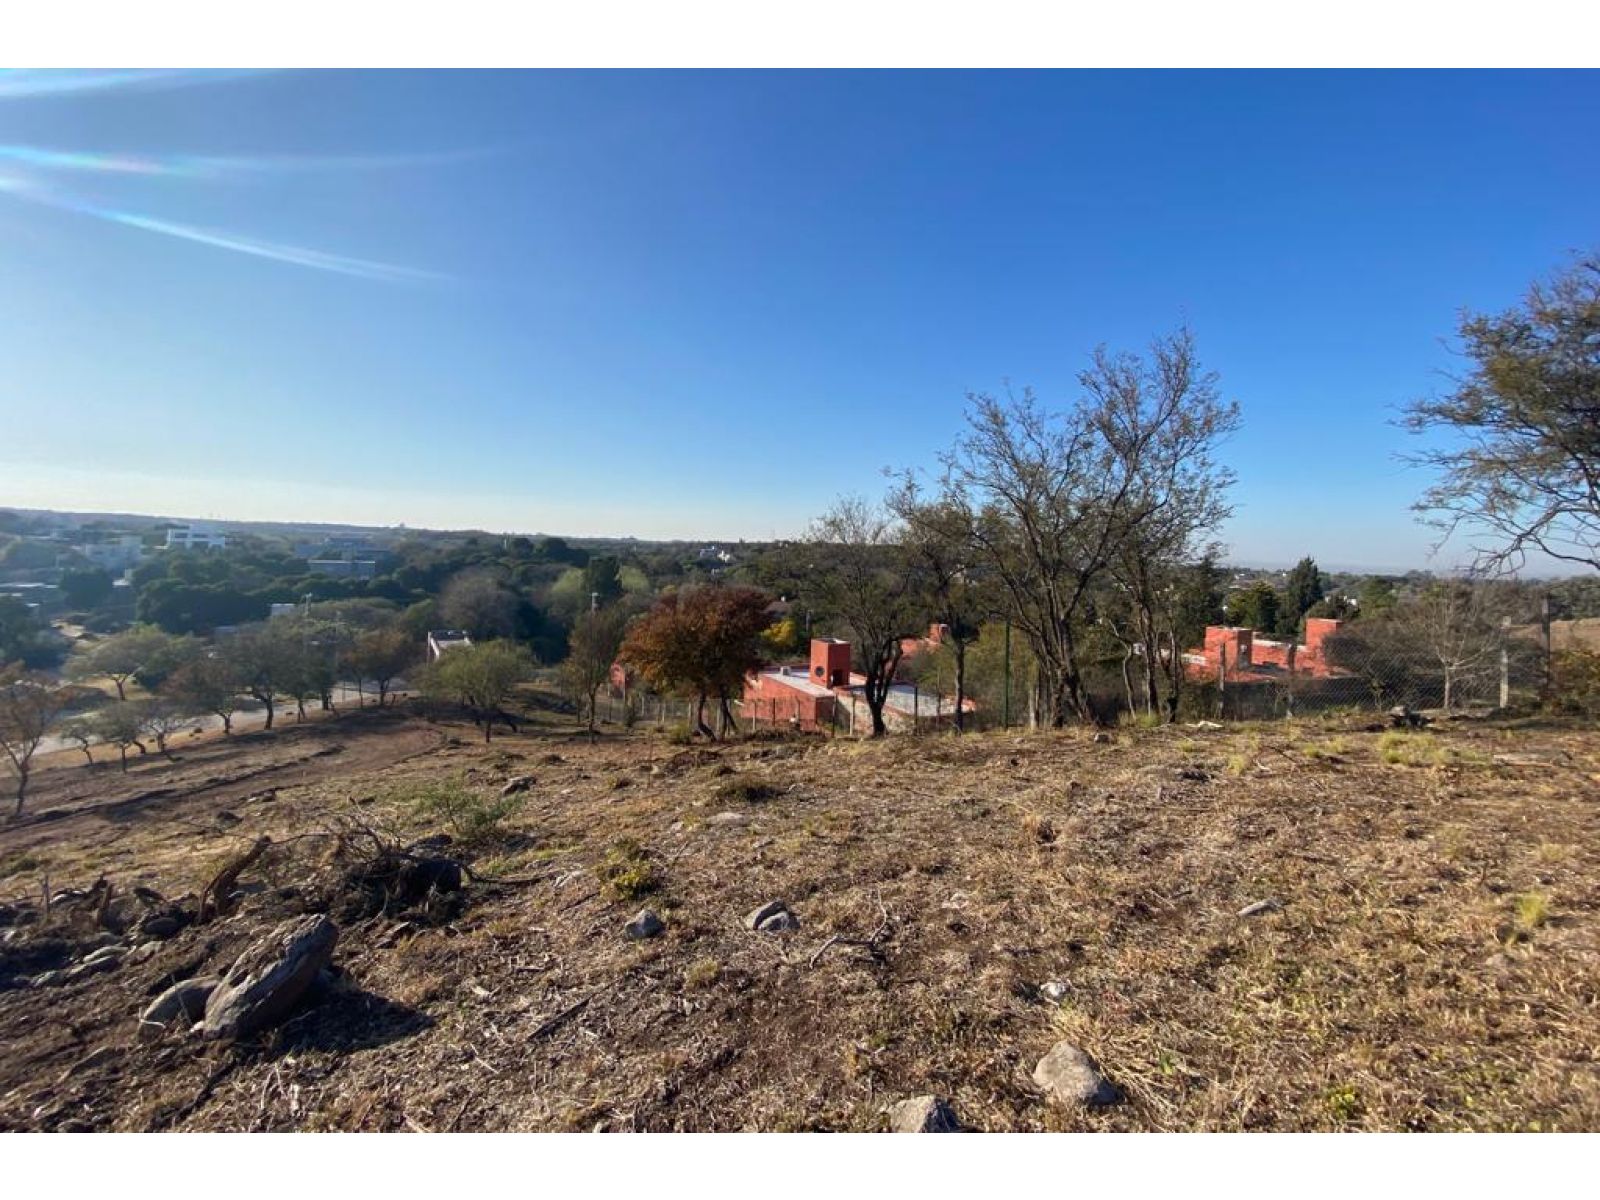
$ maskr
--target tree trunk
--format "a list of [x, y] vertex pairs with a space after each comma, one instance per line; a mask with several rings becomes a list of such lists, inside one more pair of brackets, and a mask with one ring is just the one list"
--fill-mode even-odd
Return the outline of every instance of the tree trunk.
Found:
[[715, 731], [711, 729], [704, 719], [704, 709], [708, 694], [702, 692], [697, 695], [694, 716], [695, 730], [713, 741], [718, 740]]
[[956, 672], [955, 685], [955, 697], [956, 707], [952, 722], [957, 733], [964, 732], [965, 666], [966, 644], [964, 640], [956, 642], [954, 652]]
[[258, 696], [257, 699], [261, 699], [265, 706], [266, 718], [264, 725], [264, 729], [269, 730], [273, 728], [275, 713], [275, 705], [272, 697], [262, 697]]
[[124, 774], [127, 770], [127, 746], [124, 744], [119, 746], [121, 770]]
[[224, 737], [231, 737], [232, 713], [221, 713], [220, 716], [223, 722]]
[[29, 778], [29, 769], [27, 764], [23, 764], [18, 767], [18, 780], [15, 806], [13, 816], [19, 817], [23, 814], [26, 790]]

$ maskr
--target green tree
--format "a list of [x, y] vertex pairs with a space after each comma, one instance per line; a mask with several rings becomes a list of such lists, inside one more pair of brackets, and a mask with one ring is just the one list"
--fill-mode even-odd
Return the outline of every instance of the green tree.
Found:
[[615, 556], [597, 556], [590, 559], [584, 568], [583, 579], [583, 589], [587, 597], [602, 606], [607, 604], [621, 596], [624, 591], [620, 563]]
[[135, 680], [153, 687], [168, 672], [180, 664], [186, 656], [186, 642], [152, 625], [137, 624], [122, 632], [108, 636], [74, 654], [67, 667], [69, 677], [80, 680], [102, 677], [109, 678], [115, 687], [119, 701], [127, 700], [126, 685]]
[[110, 598], [114, 587], [114, 580], [111, 574], [103, 569], [94, 568], [85, 570], [67, 571], [63, 573], [60, 584], [63, 601], [70, 609], [86, 611], [98, 608]]
[[1321, 573], [1313, 559], [1308, 556], [1302, 559], [1289, 571], [1281, 598], [1281, 605], [1275, 627], [1262, 626], [1264, 630], [1275, 630], [1278, 636], [1291, 641], [1299, 637], [1304, 616], [1325, 597], [1325, 587]]
[[561, 678], [567, 692], [579, 706], [580, 716], [585, 722], [591, 739], [595, 736], [598, 692], [608, 681], [612, 665], [617, 661], [626, 629], [626, 614], [621, 608], [614, 606], [582, 614], [575, 623], [569, 639], [569, 653], [561, 668]]
[[494, 722], [499, 721], [515, 731], [515, 721], [504, 709], [520, 684], [531, 677], [535, 665], [531, 654], [526, 647], [501, 639], [449, 650], [417, 674], [424, 695], [457, 703], [466, 710], [474, 722], [482, 726], [486, 744], [491, 740]]
[[1226, 617], [1230, 625], [1248, 628], [1264, 633], [1270, 633], [1278, 628], [1281, 605], [1281, 597], [1274, 587], [1264, 581], [1257, 581], [1250, 588], [1231, 594], [1226, 601]]

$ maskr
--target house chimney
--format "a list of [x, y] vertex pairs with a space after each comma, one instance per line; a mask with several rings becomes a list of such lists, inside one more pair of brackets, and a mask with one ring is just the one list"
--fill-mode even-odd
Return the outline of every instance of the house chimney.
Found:
[[819, 685], [831, 688], [848, 687], [850, 680], [851, 647], [849, 642], [831, 638], [817, 638], [812, 640], [810, 650], [810, 681]]

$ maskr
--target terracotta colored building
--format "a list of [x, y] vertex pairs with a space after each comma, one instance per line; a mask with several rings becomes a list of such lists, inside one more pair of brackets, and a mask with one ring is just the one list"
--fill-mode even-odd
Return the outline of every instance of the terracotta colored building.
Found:
[[[870, 728], [870, 714], [864, 699], [865, 676], [851, 670], [851, 643], [834, 638], [815, 638], [811, 643], [808, 663], [767, 668], [747, 678], [741, 704], [743, 718], [754, 724], [784, 726], [810, 731], [836, 730], [842, 732]], [[931, 723], [949, 722], [954, 717], [954, 702], [906, 683], [892, 683], [885, 705], [885, 722], [892, 730], [927, 726]], [[969, 698], [964, 705], [965, 711], [974, 711], [976, 706]]]
[[1215, 679], [1220, 668], [1225, 668], [1228, 680], [1267, 680], [1289, 672], [1313, 678], [1332, 678], [1346, 674], [1327, 660], [1325, 643], [1343, 627], [1343, 621], [1330, 618], [1306, 618], [1305, 642], [1296, 643], [1267, 638], [1248, 628], [1228, 626], [1207, 626], [1203, 647], [1186, 653], [1184, 657], [1188, 674], [1196, 679]]

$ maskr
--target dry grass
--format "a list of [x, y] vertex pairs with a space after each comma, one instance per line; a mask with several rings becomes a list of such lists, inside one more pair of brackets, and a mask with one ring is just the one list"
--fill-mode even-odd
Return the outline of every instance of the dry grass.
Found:
[[[1600, 741], [1579, 726], [1455, 722], [1399, 738], [1339, 722], [1213, 729], [1123, 728], [1109, 745], [1072, 733], [853, 742], [761, 741], [685, 753], [644, 732], [589, 744], [544, 728], [494, 747], [523, 759], [560, 749], [477, 866], [523, 883], [476, 887], [467, 912], [445, 928], [404, 928], [382, 917], [345, 929], [338, 955], [359, 990], [310, 1012], [277, 1042], [245, 1058], [179, 1128], [879, 1129], [885, 1104], [926, 1091], [949, 1097], [965, 1124], [982, 1129], [1600, 1129], [1597, 908], [1600, 904]], [[155, 960], [80, 984], [68, 995], [82, 1043], [19, 992], [0, 994], [0, 1127], [151, 1128], [195, 1096], [212, 1066], [186, 1042], [133, 1043], [131, 1017], [143, 990], [181, 959], [222, 962], [261, 921], [249, 899], [209, 952], [197, 930], [174, 939]], [[516, 765], [466, 741], [399, 763], [353, 744], [268, 807], [205, 793], [143, 817], [118, 816], [114, 843], [86, 816], [0, 834], [0, 860], [48, 855], [54, 881], [85, 886], [95, 854], [116, 879], [178, 890], [204, 860], [261, 831], [277, 837], [347, 807], [426, 833], [431, 817], [383, 796], [453, 778], [488, 795]], [[1035, 1061], [1062, 1036], [1095, 1055], [1128, 1100], [1092, 1114], [1047, 1105], [1028, 1079]], [[777, 935], [746, 931], [742, 915], [772, 898], [787, 902], [802, 928]], [[620, 928], [646, 894], [668, 926], [653, 942], [627, 942]], [[64, 1067], [103, 1041], [125, 1049], [114, 1067], [55, 1084]], [[780, 790], [758, 802], [730, 804], [718, 787], [750, 781]], [[24, 868], [4, 881], [3, 900], [37, 892], [37, 874]], [[1053, 978], [1069, 987], [1059, 1007], [1038, 993]], [[218, 805], [239, 806], [240, 823], [216, 827]], [[1235, 914], [1263, 898], [1280, 906], [1247, 919]]]

